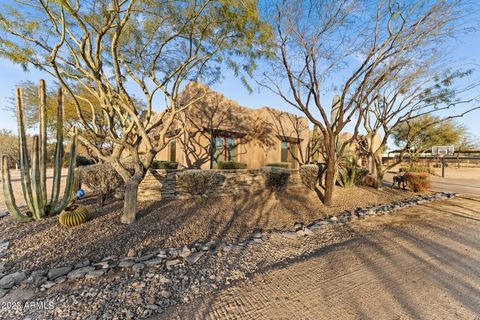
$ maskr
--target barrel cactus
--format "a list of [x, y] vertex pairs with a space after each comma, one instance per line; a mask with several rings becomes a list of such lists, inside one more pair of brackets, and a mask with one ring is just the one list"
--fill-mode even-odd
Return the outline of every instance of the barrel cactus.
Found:
[[89, 213], [85, 206], [77, 204], [73, 204], [66, 207], [62, 212], [59, 217], [59, 221], [63, 226], [71, 227], [79, 225], [85, 222], [89, 219]]
[[39, 89], [40, 106], [39, 115], [39, 135], [34, 136], [30, 163], [27, 147], [26, 137], [25, 118], [22, 99], [22, 93], [20, 88], [16, 89], [18, 130], [19, 134], [21, 183], [24, 198], [27, 205], [27, 212], [21, 212], [16, 203], [12, 188], [9, 169], [9, 161], [6, 155], [2, 155], [2, 176], [5, 204], [12, 215], [20, 221], [26, 221], [37, 220], [60, 213], [70, 202], [74, 180], [74, 176], [76, 152], [76, 132], [73, 132], [70, 150], [68, 171], [63, 194], [60, 200], [60, 187], [63, 158], [63, 100], [62, 91], [59, 89], [56, 129], [56, 142], [53, 179], [51, 197], [47, 200], [46, 183], [47, 149], [46, 110], [47, 106], [45, 81], [41, 79]]

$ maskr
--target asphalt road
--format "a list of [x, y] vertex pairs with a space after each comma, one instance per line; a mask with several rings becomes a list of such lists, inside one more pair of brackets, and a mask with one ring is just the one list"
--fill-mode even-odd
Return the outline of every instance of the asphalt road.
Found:
[[271, 269], [255, 275], [247, 281], [184, 305], [177, 306], [161, 315], [160, 319], [368, 319], [480, 319], [480, 197], [466, 197], [445, 201], [440, 201], [405, 209], [393, 215], [372, 218], [352, 223], [352, 228], [357, 234], [352, 240], [325, 248], [296, 260], [286, 266]]

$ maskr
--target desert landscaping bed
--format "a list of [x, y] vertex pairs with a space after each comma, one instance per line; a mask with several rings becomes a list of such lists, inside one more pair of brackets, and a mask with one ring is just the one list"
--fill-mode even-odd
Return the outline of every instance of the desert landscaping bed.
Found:
[[198, 241], [205, 242], [216, 240], [233, 241], [240, 240], [259, 230], [279, 230], [291, 228], [298, 222], [306, 223], [338, 214], [348, 210], [371, 206], [412, 197], [412, 193], [401, 190], [386, 188], [382, 190], [360, 187], [343, 189], [337, 188], [334, 206], [328, 208], [322, 205], [314, 192], [306, 192], [304, 188], [297, 190], [290, 189], [278, 194], [265, 191], [231, 197], [214, 197], [207, 199], [189, 199], [155, 202], [141, 202], [137, 221], [130, 225], [123, 225], [119, 222], [122, 208], [122, 201], [114, 201], [99, 209], [92, 199], [85, 200], [92, 214], [92, 219], [84, 224], [70, 229], [59, 226], [57, 217], [26, 224], [18, 223], [10, 216], [0, 219], [1, 238], [9, 242], [9, 250], [3, 253], [0, 262], [12, 266], [13, 270], [46, 270], [50, 268], [87, 260], [95, 261], [111, 255], [124, 256], [131, 252], [139, 253], [169, 247], [177, 247], [190, 244]]
[[[219, 242], [202, 245], [198, 243], [180, 248], [167, 248], [127, 257], [107, 257], [96, 263], [77, 263], [72, 271], [72, 266], [55, 269], [48, 272], [48, 282], [46, 273], [35, 271], [27, 278], [24, 272], [10, 273], [1, 279], [1, 286], [7, 284], [6, 277], [12, 278], [13, 288], [1, 291], [5, 295], [0, 301], [20, 301], [16, 305], [5, 310], [10, 318], [24, 317], [28, 314], [33, 319], [57, 318], [82, 319], [127, 319], [146, 318], [156, 313], [160, 313], [180, 302], [188, 302], [197, 297], [211, 294], [216, 290], [246, 279], [259, 270], [274, 268], [336, 243], [344, 242], [351, 238], [354, 233], [349, 222], [372, 216], [388, 214], [404, 208], [433, 201], [451, 198], [455, 194], [443, 193], [416, 196], [370, 207], [346, 211], [326, 219], [321, 219], [309, 224], [298, 223], [287, 231], [256, 232], [245, 241], [234, 243]], [[50, 306], [39, 310], [30, 307], [23, 301], [39, 301]]]

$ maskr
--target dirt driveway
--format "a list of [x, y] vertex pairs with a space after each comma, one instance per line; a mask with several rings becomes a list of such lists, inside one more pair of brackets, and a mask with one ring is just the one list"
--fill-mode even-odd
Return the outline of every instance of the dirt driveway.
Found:
[[352, 240], [325, 248], [284, 265], [274, 266], [239, 285], [219, 291], [215, 294], [182, 306], [176, 307], [161, 315], [160, 319], [403, 319], [480, 319], [480, 198], [466, 196], [447, 201], [442, 201], [405, 209], [395, 215], [379, 217], [355, 222], [350, 226], [358, 235]]

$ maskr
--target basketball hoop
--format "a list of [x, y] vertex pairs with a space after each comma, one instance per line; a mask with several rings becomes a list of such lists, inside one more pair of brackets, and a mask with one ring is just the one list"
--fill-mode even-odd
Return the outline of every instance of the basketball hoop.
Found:
[[448, 155], [453, 155], [454, 153], [454, 146], [433, 146], [432, 149], [432, 155], [442, 158]]
[[454, 154], [454, 146], [433, 146], [432, 149], [432, 155], [442, 159], [442, 177], [446, 176], [445, 175], [445, 156]]

